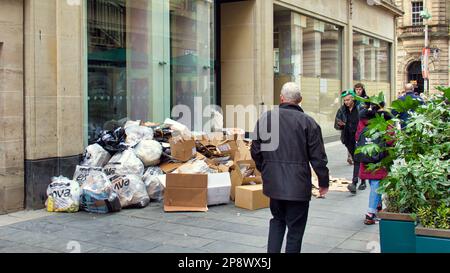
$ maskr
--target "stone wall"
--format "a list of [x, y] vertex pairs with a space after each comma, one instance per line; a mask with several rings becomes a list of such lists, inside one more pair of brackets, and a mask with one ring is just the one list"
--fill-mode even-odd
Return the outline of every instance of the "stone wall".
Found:
[[[431, 57], [429, 62], [430, 72], [430, 81], [429, 79], [430, 92], [436, 92], [435, 87], [441, 85], [449, 85], [450, 76], [449, 75], [449, 49], [450, 45], [449, 38], [449, 32], [450, 2], [447, 0], [429, 0], [426, 7], [433, 17], [429, 22], [429, 46], [432, 48], [438, 48], [440, 51], [438, 58]], [[422, 50], [425, 43], [424, 30], [424, 26], [412, 26], [411, 17], [411, 1], [403, 0], [396, 0], [397, 5], [405, 10], [405, 15], [398, 19], [398, 31], [397, 72], [397, 92], [402, 91], [404, 85], [408, 80], [408, 75], [407, 70], [411, 63], [415, 61], [421, 61]]]
[[0, 214], [21, 210], [24, 205], [24, 138], [23, 122], [24, 118], [23, 105], [23, 4], [21, 0], [1, 0], [0, 3]]

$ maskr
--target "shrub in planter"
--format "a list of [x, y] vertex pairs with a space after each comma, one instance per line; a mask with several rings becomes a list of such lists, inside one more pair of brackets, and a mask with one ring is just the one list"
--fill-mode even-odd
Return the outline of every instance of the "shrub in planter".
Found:
[[450, 253], [450, 206], [444, 203], [443, 203], [438, 207], [434, 207], [430, 205], [419, 208], [417, 215], [420, 220], [420, 226], [416, 228], [416, 253]]
[[[373, 119], [369, 124], [369, 135], [383, 136], [386, 141], [394, 140], [396, 144], [391, 147], [364, 147], [357, 152], [369, 153], [382, 151], [387, 155], [380, 163], [369, 165], [372, 170], [383, 167], [389, 169], [389, 174], [380, 184], [379, 192], [385, 196], [386, 213], [381, 213], [380, 232], [382, 252], [415, 252], [414, 224], [401, 223], [403, 231], [392, 222], [385, 222], [394, 220], [393, 213], [405, 213], [410, 215], [411, 221], [418, 213], [420, 218], [431, 220], [425, 217], [441, 219], [439, 223], [446, 221], [436, 213], [441, 206], [445, 208], [450, 207], [449, 161], [450, 139], [450, 111], [449, 106], [450, 88], [440, 88], [443, 94], [433, 95], [422, 105], [408, 97], [404, 100], [397, 100], [392, 103], [392, 108], [397, 113], [408, 112], [410, 118], [402, 130], [399, 125], [400, 121], [398, 118], [391, 121], [385, 121], [381, 118]], [[405, 215], [400, 214], [399, 218], [405, 220]], [[394, 239], [403, 235], [403, 240]], [[389, 233], [396, 230], [395, 236]], [[446, 224], [441, 226], [446, 229]], [[397, 248], [393, 245], [397, 242]], [[441, 214], [446, 210], [442, 209]]]

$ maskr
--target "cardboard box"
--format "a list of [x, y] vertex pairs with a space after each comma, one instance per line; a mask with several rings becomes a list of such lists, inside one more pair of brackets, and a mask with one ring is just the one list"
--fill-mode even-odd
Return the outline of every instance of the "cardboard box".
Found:
[[227, 204], [230, 202], [231, 180], [229, 173], [215, 173], [211, 174], [208, 174], [208, 206], [212, 205]]
[[[216, 173], [212, 174], [208, 174], [208, 192], [207, 197], [208, 201], [207, 204], [209, 206], [211, 205], [228, 204], [230, 201], [231, 181], [229, 173]], [[165, 189], [166, 187], [166, 175], [161, 175], [157, 177]]]
[[238, 151], [238, 146], [235, 140], [229, 140], [222, 142], [217, 145], [217, 150], [224, 156], [230, 156], [231, 160], [234, 160], [236, 152]]
[[[252, 160], [244, 160], [242, 161], [237, 161], [233, 167], [234, 168], [232, 172], [231, 173], [231, 180], [232, 184], [231, 193], [230, 195], [232, 200], [235, 200], [235, 191], [236, 187], [244, 185], [258, 184], [262, 184], [262, 177], [260, 172], [256, 169], [256, 165], [254, 161]], [[250, 177], [244, 177], [244, 176], [241, 172], [241, 166], [244, 166], [242, 165], [247, 165], [254, 169], [254, 176]]]
[[170, 142], [171, 152], [171, 156], [175, 159], [182, 162], [186, 162], [195, 157], [196, 157], [197, 153], [195, 141], [192, 139], [187, 140], [179, 137], [175, 137], [177, 138], [171, 138], [169, 142]]
[[164, 210], [167, 212], [204, 212], [208, 211], [207, 205], [208, 197], [207, 199], [208, 185], [208, 175], [204, 174], [166, 174], [166, 187], [164, 197]]
[[266, 208], [270, 207], [270, 199], [263, 194], [263, 185], [259, 184], [260, 185], [254, 185], [242, 186], [236, 187], [236, 197], [235, 206], [238, 207], [250, 210], [254, 210]]
[[238, 149], [235, 154], [234, 160], [237, 161], [245, 161], [252, 160], [251, 152], [249, 148], [246, 146], [239, 146]]
[[226, 140], [223, 135], [222, 138], [210, 138], [202, 140], [199, 141], [199, 143], [202, 147], [207, 148], [210, 150], [211, 158], [212, 156], [221, 157], [229, 157], [233, 160], [235, 156], [235, 154], [238, 150], [238, 143], [234, 140]]

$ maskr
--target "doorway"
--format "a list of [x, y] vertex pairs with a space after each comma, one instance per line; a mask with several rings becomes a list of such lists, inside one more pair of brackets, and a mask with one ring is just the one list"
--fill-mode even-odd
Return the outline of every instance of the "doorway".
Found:
[[415, 86], [415, 92], [419, 94], [423, 93], [424, 91], [424, 80], [422, 75], [422, 71], [421, 62], [419, 61], [414, 61], [409, 65], [407, 69], [408, 77], [408, 83], [413, 83]]

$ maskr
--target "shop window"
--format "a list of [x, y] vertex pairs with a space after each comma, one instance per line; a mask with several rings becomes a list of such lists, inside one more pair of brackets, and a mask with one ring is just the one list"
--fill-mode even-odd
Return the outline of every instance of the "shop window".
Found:
[[194, 113], [194, 97], [201, 97], [204, 104], [215, 103], [214, 38], [214, 15], [212, 2], [201, 0], [159, 0], [147, 1], [125, 0], [86, 0], [87, 4], [88, 112], [88, 138], [90, 143], [94, 142], [102, 130], [109, 130], [121, 125], [127, 120], [136, 120], [162, 122], [171, 116], [171, 107], [181, 104], [188, 105]]
[[386, 95], [390, 93], [391, 69], [390, 70], [391, 62], [390, 56], [391, 52], [391, 44], [385, 41], [375, 38], [356, 32], [353, 33], [353, 75], [354, 83], [362, 83], [364, 84], [369, 95], [377, 94], [381, 91], [385, 91]]
[[334, 117], [339, 105], [338, 97], [342, 88], [342, 28], [337, 26], [275, 5], [274, 24], [274, 54], [275, 58], [274, 71], [274, 97], [278, 98], [282, 85], [289, 81], [297, 82], [301, 87], [302, 93], [304, 99], [302, 105], [305, 111], [316, 119], [323, 129], [324, 136], [330, 136], [336, 134], [334, 127]]

